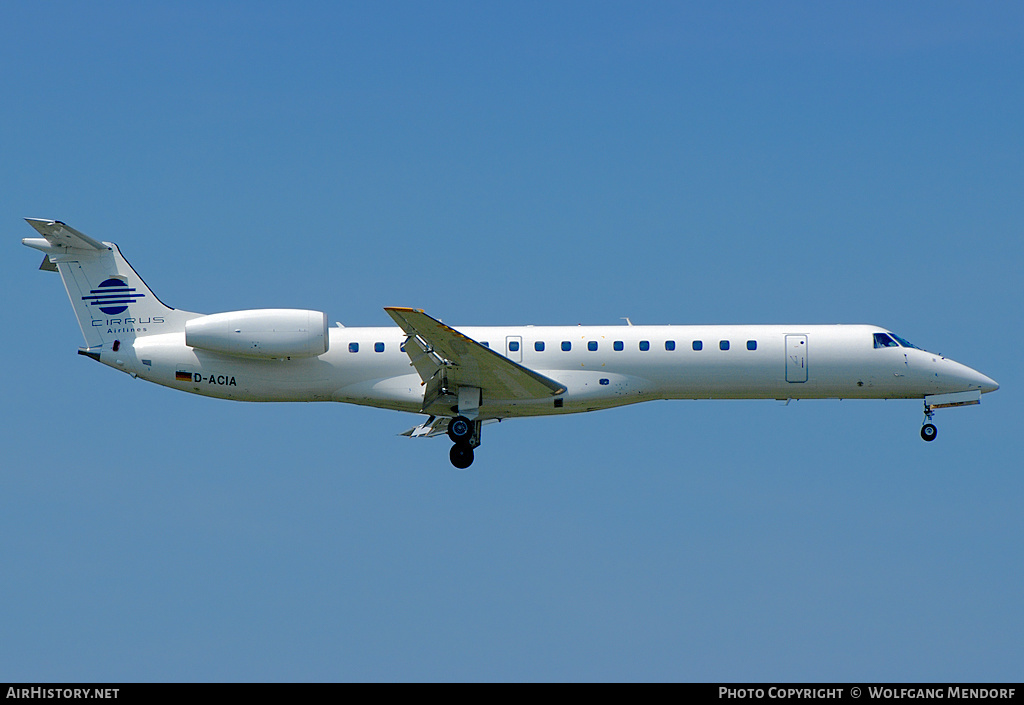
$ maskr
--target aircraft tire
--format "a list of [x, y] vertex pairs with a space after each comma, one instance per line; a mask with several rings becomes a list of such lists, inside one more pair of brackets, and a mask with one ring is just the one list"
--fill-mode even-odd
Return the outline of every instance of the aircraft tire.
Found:
[[921, 431], [921, 435], [922, 439], [929, 442], [934, 440], [937, 436], [937, 430], [935, 425], [929, 423], [922, 426]]
[[468, 443], [474, 431], [474, 423], [465, 417], [460, 415], [453, 418], [449, 423], [447, 431], [450, 439], [455, 443]]
[[450, 450], [450, 460], [453, 466], [459, 469], [467, 469], [473, 463], [474, 457], [474, 451], [467, 443], [455, 443]]

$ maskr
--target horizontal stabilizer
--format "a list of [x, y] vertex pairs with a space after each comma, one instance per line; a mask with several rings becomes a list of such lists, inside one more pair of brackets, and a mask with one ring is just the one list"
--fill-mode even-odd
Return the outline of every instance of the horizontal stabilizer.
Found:
[[[26, 218], [27, 222], [46, 239], [50, 246], [62, 247], [83, 250], [107, 250], [108, 246], [74, 229], [60, 221], [44, 219]], [[25, 245], [34, 246], [31, 242], [23, 241]]]

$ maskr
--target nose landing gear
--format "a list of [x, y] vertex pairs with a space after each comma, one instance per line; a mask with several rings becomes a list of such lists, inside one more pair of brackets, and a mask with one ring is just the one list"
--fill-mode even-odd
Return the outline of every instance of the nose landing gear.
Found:
[[471, 420], [461, 415], [453, 418], [449, 423], [447, 432], [453, 443], [450, 453], [450, 460], [453, 466], [459, 469], [467, 469], [472, 463], [474, 459], [474, 448], [480, 445], [480, 434], [481, 422], [477, 420]]

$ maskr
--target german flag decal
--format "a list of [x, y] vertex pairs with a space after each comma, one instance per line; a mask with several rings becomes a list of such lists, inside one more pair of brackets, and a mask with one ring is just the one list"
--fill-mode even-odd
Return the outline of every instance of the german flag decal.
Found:
[[175, 381], [192, 381], [192, 375], [190, 372], [182, 371], [176, 371], [175, 376]]

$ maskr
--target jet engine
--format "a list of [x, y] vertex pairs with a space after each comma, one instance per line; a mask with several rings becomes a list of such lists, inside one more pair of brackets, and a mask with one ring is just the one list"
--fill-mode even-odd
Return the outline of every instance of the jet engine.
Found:
[[264, 359], [283, 358], [303, 358], [319, 356], [327, 352], [329, 346], [328, 321], [325, 312], [289, 309], [260, 309], [217, 313], [189, 320], [185, 325], [185, 343], [192, 348], [229, 355]]

